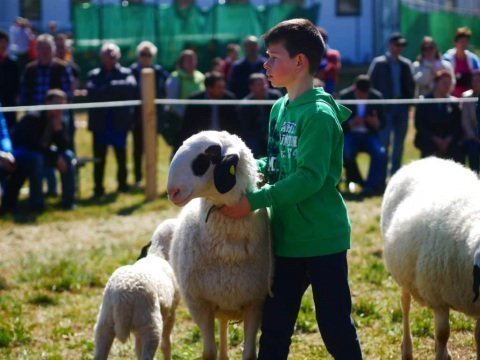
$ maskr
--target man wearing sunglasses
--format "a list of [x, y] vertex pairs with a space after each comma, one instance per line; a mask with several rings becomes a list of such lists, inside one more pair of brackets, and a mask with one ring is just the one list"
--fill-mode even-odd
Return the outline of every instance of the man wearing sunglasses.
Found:
[[[371, 80], [372, 88], [379, 90], [385, 99], [406, 99], [413, 98], [415, 86], [411, 61], [401, 55], [404, 49], [407, 44], [407, 40], [399, 33], [392, 33], [388, 42], [388, 51], [383, 55], [374, 58], [369, 68], [368, 73]], [[408, 127], [408, 105], [392, 105], [385, 108], [385, 126], [380, 132], [380, 137], [382, 144], [390, 155], [388, 157], [390, 161], [390, 168], [389, 175], [392, 175], [400, 168], [402, 159], [404, 141]], [[393, 135], [393, 143], [392, 150], [389, 152], [390, 139]]]

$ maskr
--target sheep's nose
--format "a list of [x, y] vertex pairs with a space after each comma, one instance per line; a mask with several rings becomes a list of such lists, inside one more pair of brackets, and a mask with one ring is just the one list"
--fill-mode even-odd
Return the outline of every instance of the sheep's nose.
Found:
[[181, 192], [180, 188], [177, 187], [167, 188], [167, 193], [170, 200], [175, 201], [177, 199]]

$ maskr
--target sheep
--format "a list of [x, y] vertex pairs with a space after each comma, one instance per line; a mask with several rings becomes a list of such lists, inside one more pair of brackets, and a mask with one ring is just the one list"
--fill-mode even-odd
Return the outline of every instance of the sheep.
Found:
[[[94, 360], [107, 359], [112, 344], [115, 337], [124, 343], [128, 338], [131, 331], [135, 336], [135, 351], [138, 359], [146, 360], [153, 359], [160, 341], [163, 358], [167, 360], [171, 358], [171, 342], [170, 338], [175, 319], [175, 311], [180, 299], [178, 288], [172, 268], [164, 258], [162, 244], [169, 241], [171, 224], [170, 220], [159, 225], [153, 237], [146, 256], [138, 259], [134, 264], [120, 267], [112, 274], [105, 288], [102, 302], [94, 330], [95, 344]], [[159, 236], [163, 232], [168, 239]]]
[[449, 335], [449, 310], [454, 309], [476, 319], [475, 338], [477, 349], [477, 359], [480, 359], [480, 305], [476, 300], [479, 292], [480, 268], [480, 184], [476, 174], [452, 161], [435, 158], [428, 158], [415, 161], [399, 170], [391, 179], [386, 189], [381, 209], [381, 227], [384, 240], [384, 254], [386, 266], [392, 277], [401, 286], [401, 302], [403, 317], [403, 339], [401, 349], [403, 359], [412, 359], [412, 341], [409, 324], [409, 316], [411, 297], [421, 304], [433, 309], [435, 324], [435, 341], [436, 359], [449, 359], [450, 355], [447, 346]]
[[244, 320], [244, 340], [243, 359], [256, 359], [256, 335], [259, 327], [264, 300], [269, 292], [272, 269], [272, 256], [268, 216], [265, 209], [259, 210], [240, 220], [227, 218], [215, 210], [222, 206], [235, 204], [246, 191], [256, 187], [258, 178], [256, 163], [251, 152], [240, 138], [227, 132], [205, 131], [192, 136], [183, 143], [172, 160], [168, 174], [167, 189], [169, 198], [176, 206], [184, 206], [178, 217], [178, 224], [172, 240], [170, 260], [179, 284], [180, 293], [193, 319], [200, 329], [203, 340], [203, 359], [216, 359], [217, 353], [214, 340], [214, 322], [216, 317], [220, 324], [219, 359], [228, 359], [227, 340], [228, 320]]

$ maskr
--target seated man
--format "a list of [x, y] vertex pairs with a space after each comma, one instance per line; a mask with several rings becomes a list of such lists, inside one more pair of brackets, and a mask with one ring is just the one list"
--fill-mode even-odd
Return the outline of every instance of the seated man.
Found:
[[[386, 170], [386, 163], [387, 157], [386, 152], [380, 141], [378, 134], [378, 130], [382, 127], [383, 119], [383, 107], [379, 105], [360, 104], [354, 105], [346, 105], [352, 112], [350, 118], [342, 124], [344, 131], [344, 165], [346, 170], [347, 182], [356, 182], [362, 185], [362, 195], [367, 196], [378, 194], [383, 192], [385, 186]], [[353, 100], [381, 99], [382, 97], [380, 93], [372, 88], [370, 80], [367, 75], [359, 75], [352, 86], [340, 92], [340, 99]], [[370, 166], [366, 182], [362, 179], [357, 167], [356, 161], [356, 157], [359, 152], [366, 152], [371, 157]]]
[[[38, 113], [29, 113], [16, 126], [13, 139], [14, 155], [16, 162], [30, 164], [25, 167], [32, 173], [30, 177], [30, 205], [32, 210], [39, 211], [44, 210], [44, 203], [43, 194], [41, 190], [43, 170], [45, 166], [54, 166], [61, 172], [62, 189], [61, 206], [65, 209], [74, 209], [75, 171], [72, 161], [75, 155], [68, 148], [69, 141], [66, 130], [63, 126], [63, 110], [49, 110]], [[15, 210], [20, 189], [28, 175], [28, 171], [14, 171], [7, 179], [5, 185], [5, 191], [3, 195], [2, 208], [3, 212]], [[64, 104], [66, 100], [66, 95], [61, 89], [52, 89], [47, 92], [46, 105]]]

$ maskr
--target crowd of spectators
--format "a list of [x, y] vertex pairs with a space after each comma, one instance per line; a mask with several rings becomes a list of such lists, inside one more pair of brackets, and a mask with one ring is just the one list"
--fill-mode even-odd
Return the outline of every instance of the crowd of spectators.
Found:
[[[137, 60], [129, 67], [121, 66], [121, 50], [115, 43], [107, 42], [102, 45], [99, 56], [99, 67], [89, 71], [83, 89], [80, 69], [74, 60], [69, 36], [58, 32], [53, 21], [47, 33], [35, 36], [25, 19], [18, 18], [7, 33], [0, 30], [0, 104], [4, 106], [70, 103], [77, 96], [83, 96], [88, 102], [140, 99], [141, 70], [148, 67], [154, 69], [157, 98], [182, 99], [223, 99], [274, 100], [282, 96], [281, 89], [273, 89], [269, 86], [263, 65], [265, 61], [258, 38], [249, 35], [241, 44], [227, 44], [225, 58], [214, 58], [208, 71], [204, 73], [197, 68], [197, 53], [191, 49], [185, 49], [179, 54], [176, 68], [170, 73], [155, 61], [157, 47], [149, 41], [142, 41], [137, 48]], [[480, 60], [468, 47], [472, 32], [467, 28], [458, 28], [454, 36], [454, 47], [443, 54], [433, 38], [425, 35], [421, 43], [418, 56], [413, 63], [401, 54], [408, 42], [399, 32], [389, 36], [386, 53], [373, 59], [366, 74], [358, 75], [350, 87], [338, 89], [341, 64], [340, 52], [328, 46], [323, 60], [317, 70], [318, 85], [339, 99], [361, 101], [355, 105], [348, 105], [353, 114], [342, 126], [344, 130], [344, 161], [346, 182], [360, 185], [364, 196], [382, 194], [388, 178], [400, 168], [411, 106], [398, 104], [386, 105], [361, 104], [362, 100], [427, 98], [476, 97], [480, 96]], [[42, 212], [45, 208], [44, 196], [57, 196], [57, 170], [62, 186], [60, 205], [65, 209], [75, 209], [75, 130], [74, 111], [48, 110], [36, 113], [26, 113], [21, 119], [13, 112], [0, 114], [0, 186], [3, 190], [0, 214], [15, 211], [20, 188], [28, 178], [30, 186], [29, 204], [32, 211]], [[105, 197], [104, 177], [107, 148], [113, 147], [117, 164], [117, 192], [127, 192], [142, 185], [143, 130], [140, 106], [139, 107], [93, 108], [88, 111], [88, 127], [92, 135], [94, 198]], [[226, 130], [241, 136], [257, 158], [266, 155], [270, 105], [233, 106], [229, 105], [173, 105], [157, 107], [158, 129], [174, 152], [187, 137], [201, 130]], [[418, 104], [414, 112], [415, 136], [414, 145], [418, 148], [422, 157], [434, 155], [468, 164], [472, 170], [479, 172], [480, 142], [477, 129], [477, 111], [474, 103], [449, 103]], [[129, 184], [127, 166], [127, 135], [132, 131], [133, 185]], [[366, 180], [362, 176], [356, 161], [359, 151], [370, 155], [370, 164]], [[320, 30], [327, 42], [328, 35], [325, 29]]]

